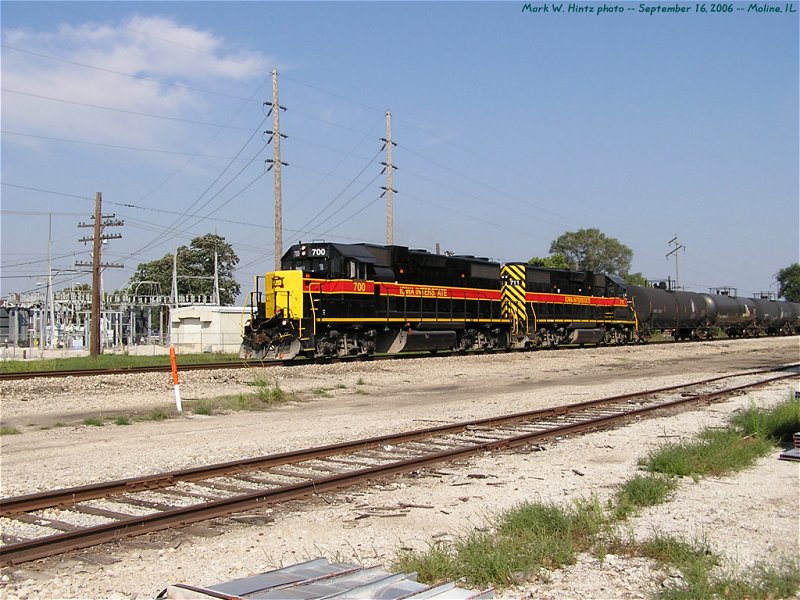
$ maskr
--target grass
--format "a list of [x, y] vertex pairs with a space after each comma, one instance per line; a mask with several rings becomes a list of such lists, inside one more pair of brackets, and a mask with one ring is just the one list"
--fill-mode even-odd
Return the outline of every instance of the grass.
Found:
[[256, 375], [251, 385], [256, 388], [256, 395], [259, 401], [269, 406], [281, 403], [286, 400], [286, 395], [279, 385], [276, 379], [269, 379], [263, 375]]
[[[97, 368], [125, 368], [147, 366], [169, 366], [169, 355], [145, 356], [135, 356], [115, 354], [104, 354], [94, 357], [89, 356], [29, 361], [14, 360], [2, 361], [0, 365], [0, 372], [9, 373], [25, 373], [39, 371], [92, 369]], [[210, 354], [183, 354], [178, 356], [178, 365], [227, 362], [236, 363], [241, 361], [238, 355], [218, 353]]]
[[702, 431], [696, 440], [676, 442], [668, 444], [651, 452], [639, 461], [640, 466], [650, 471], [667, 475], [697, 477], [710, 475], [715, 476], [723, 475], [752, 466], [757, 459], [771, 452], [774, 444], [768, 439], [755, 436], [744, 437], [739, 433], [731, 429], [713, 429], [707, 428]]
[[0, 427], [0, 436], [5, 435], [15, 435], [20, 434], [20, 432], [16, 427], [10, 426], [2, 426], [4, 427]]
[[699, 598], [764, 599], [793, 597], [800, 588], [800, 565], [795, 561], [776, 567], [762, 565], [738, 575], [720, 573], [718, 567], [720, 560], [706, 545], [660, 535], [641, 543], [621, 540], [617, 532], [621, 522], [645, 507], [657, 505], [670, 499], [678, 484], [677, 476], [701, 476], [726, 474], [747, 468], [759, 457], [772, 451], [776, 442], [786, 440], [786, 432], [800, 431], [797, 402], [792, 399], [770, 410], [749, 409], [735, 414], [726, 429], [703, 429], [694, 440], [668, 444], [640, 459], [640, 465], [652, 473], [638, 474], [621, 485], [605, 510], [594, 500], [577, 502], [567, 507], [554, 504], [525, 503], [491, 520], [487, 527], [458, 536], [452, 543], [432, 542], [425, 551], [400, 550], [393, 565], [393, 569], [418, 573], [420, 581], [433, 584], [448, 580], [464, 580], [468, 586], [503, 588], [537, 576], [545, 569], [553, 569], [575, 562], [576, 552], [593, 551], [600, 557], [611, 548], [618, 554], [647, 557], [681, 571], [681, 578], [656, 592], [659, 600], [686, 600]]
[[151, 410], [142, 417], [142, 420], [151, 421], [162, 421], [167, 419], [171, 414], [171, 413], [160, 407]]
[[210, 402], [206, 401], [199, 401], [193, 405], [191, 409], [194, 414], [199, 415], [209, 415], [213, 414], [214, 408]]
[[675, 537], [656, 535], [651, 539], [635, 546], [635, 554], [649, 558], [677, 569], [681, 572], [682, 579], [663, 587], [655, 596], [655, 600], [692, 600], [700, 598], [722, 598], [736, 600], [745, 600], [785, 598], [794, 596], [800, 587], [800, 567], [796, 561], [777, 566], [760, 564], [737, 575], [723, 572], [718, 569], [721, 560], [706, 544], [689, 542]]
[[677, 481], [672, 478], [660, 475], [642, 475], [638, 474], [622, 484], [616, 494], [616, 504], [614, 508], [614, 513], [617, 519], [624, 519], [642, 508], [659, 504], [667, 501], [677, 486]]
[[[274, 406], [295, 397], [284, 392], [276, 382], [259, 376], [250, 384], [256, 388], [255, 394], [240, 394], [200, 400], [186, 400], [182, 403], [184, 411], [197, 415], [209, 415], [239, 411], [260, 411]], [[148, 421], [153, 422], [163, 421], [178, 416], [177, 411], [171, 407], [157, 407], [142, 413], [122, 414], [105, 419], [117, 425], [130, 425], [136, 422]], [[83, 425], [96, 426], [101, 426], [105, 424], [104, 418], [92, 417], [82, 420]], [[66, 423], [55, 423], [54, 427], [64, 427]]]
[[772, 441], [776, 444], [784, 446], [791, 446], [793, 433], [800, 432], [800, 399], [796, 399], [793, 394], [788, 401], [768, 410], [760, 410], [752, 406], [738, 412], [731, 420], [731, 426], [743, 436], [755, 436]]
[[496, 518], [487, 530], [475, 530], [457, 538], [451, 546], [436, 542], [425, 552], [401, 551], [394, 565], [395, 570], [416, 571], [421, 581], [432, 583], [452, 579], [464, 579], [471, 586], [506, 586], [517, 583], [543, 568], [552, 569], [575, 562], [576, 552], [591, 548], [595, 537], [607, 526], [608, 520], [596, 499], [565, 508], [554, 504], [524, 503]]

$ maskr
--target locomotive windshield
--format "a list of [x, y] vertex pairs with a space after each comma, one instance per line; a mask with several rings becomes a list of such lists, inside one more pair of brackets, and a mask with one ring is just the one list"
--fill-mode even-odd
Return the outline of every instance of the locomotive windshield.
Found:
[[286, 261], [284, 263], [284, 268], [288, 270], [300, 270], [306, 273], [312, 274], [316, 276], [326, 276], [329, 272], [329, 260], [326, 258], [315, 258], [311, 259], [297, 259]]

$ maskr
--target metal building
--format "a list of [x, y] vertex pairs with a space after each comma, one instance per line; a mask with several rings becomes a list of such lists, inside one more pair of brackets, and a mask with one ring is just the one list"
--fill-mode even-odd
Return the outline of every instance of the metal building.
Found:
[[214, 306], [187, 306], [170, 309], [170, 341], [179, 353], [238, 353], [242, 339], [241, 335], [244, 319], [249, 313], [242, 307]]

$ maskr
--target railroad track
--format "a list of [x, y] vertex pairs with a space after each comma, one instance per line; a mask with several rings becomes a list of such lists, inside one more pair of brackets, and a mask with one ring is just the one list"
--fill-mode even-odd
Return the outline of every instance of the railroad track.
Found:
[[[58, 370], [19, 372], [0, 372], [0, 381], [45, 378], [79, 377], [103, 375], [115, 375], [149, 373], [168, 373], [171, 369], [170, 364], [164, 365], [139, 366], [108, 368]], [[243, 361], [237, 362], [220, 362], [214, 363], [180, 364], [178, 368], [182, 371], [197, 370], [236, 369], [277, 365], [288, 366], [292, 361], [272, 361], [268, 363], [261, 361]], [[298, 358], [294, 364], [308, 364], [308, 360]]]
[[[798, 376], [796, 364], [780, 368], [727, 375], [690, 383], [556, 407], [458, 423], [314, 448], [158, 474], [15, 497], [0, 499], [0, 523], [2, 527], [1, 564], [16, 564], [121, 539], [331, 491], [481, 453], [532, 444], [551, 438], [610, 427], [647, 414], [698, 402], [711, 402], [741, 391]], [[739, 384], [722, 387], [722, 381], [740, 380]], [[793, 373], [776, 375], [775, 371], [793, 369]]]
[[[296, 366], [312, 364], [328, 364], [342, 362], [349, 362], [410, 359], [435, 356], [439, 357], [486, 354], [529, 352], [536, 350], [522, 350], [494, 349], [496, 350], [474, 351], [465, 353], [454, 351], [422, 352], [361, 356], [325, 358], [312, 358], [298, 357], [288, 360], [247, 360], [210, 363], [182, 364], [178, 365], [180, 371], [231, 369], [280, 366]], [[118, 375], [148, 373], [168, 373], [172, 369], [169, 364], [159, 365], [104, 368], [31, 371], [0, 371], [0, 381], [46, 378], [80, 377], [106, 375]], [[646, 344], [651, 346], [677, 343], [670, 341], [657, 341]], [[562, 345], [561, 349], [579, 349], [578, 345]]]

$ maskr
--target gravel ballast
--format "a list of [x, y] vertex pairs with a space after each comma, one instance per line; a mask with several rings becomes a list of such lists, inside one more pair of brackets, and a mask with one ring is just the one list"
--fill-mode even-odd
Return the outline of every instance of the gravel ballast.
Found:
[[[207, 416], [186, 416], [162, 421], [93, 427], [80, 424], [84, 418], [140, 413], [173, 406], [171, 378], [165, 374], [18, 381], [2, 383], [2, 423], [22, 432], [0, 438], [3, 497], [357, 439], [402, 430], [526, 410], [679, 383], [748, 368], [798, 362], [798, 337], [636, 347], [611, 348], [279, 368], [181, 373], [182, 396], [188, 400], [251, 392], [255, 375], [273, 377], [291, 400], [267, 411]], [[568, 502], [593, 495], [607, 501], [619, 484], [637, 472], [637, 458], [662, 442], [686, 438], [706, 426], [721, 425], [735, 409], [752, 404], [768, 406], [785, 400], [798, 384], [779, 383], [717, 404], [549, 444], [541, 451], [490, 454], [418, 474], [257, 512], [262, 518], [258, 524], [212, 524], [149, 536], [77, 555], [57, 557], [2, 570], [3, 598], [150, 598], [169, 583], [208, 585], [317, 557], [388, 566], [400, 548], [425, 549], [432, 540], [445, 540], [485, 523], [486, 517], [527, 500]], [[708, 543], [735, 570], [763, 561], [779, 562], [798, 553], [798, 464], [777, 460], [778, 450], [738, 476], [682, 481], [672, 501], [646, 510], [628, 523], [630, 534], [641, 540], [658, 531]], [[580, 556], [578, 562], [522, 587], [497, 594], [501, 598], [644, 598], [677, 576], [640, 558]]]

